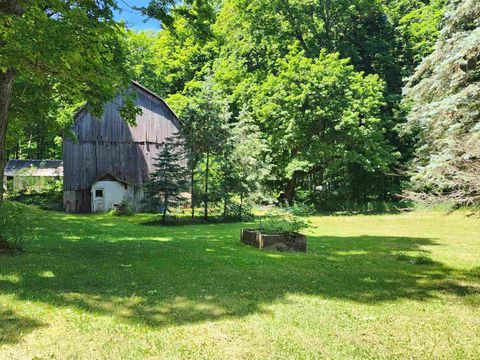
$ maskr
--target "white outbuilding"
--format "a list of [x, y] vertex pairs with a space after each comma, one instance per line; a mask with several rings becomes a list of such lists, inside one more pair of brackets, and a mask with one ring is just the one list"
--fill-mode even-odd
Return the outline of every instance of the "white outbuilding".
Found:
[[92, 212], [105, 212], [114, 209], [123, 202], [128, 204], [134, 208], [139, 207], [138, 200], [142, 198], [141, 189], [138, 187], [121, 180], [110, 174], [106, 174], [93, 183], [91, 187], [91, 197], [92, 201], [91, 206]]

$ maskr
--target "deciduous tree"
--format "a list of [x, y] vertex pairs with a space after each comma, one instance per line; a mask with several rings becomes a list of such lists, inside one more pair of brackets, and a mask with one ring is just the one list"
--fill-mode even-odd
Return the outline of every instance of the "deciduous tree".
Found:
[[46, 92], [44, 98], [63, 100], [71, 104], [86, 101], [94, 114], [100, 114], [104, 102], [114, 97], [119, 90], [126, 87], [131, 78], [130, 73], [125, 66], [125, 47], [121, 26], [114, 21], [112, 10], [117, 6], [114, 0], [90, 1], [73, 1], [51, 0], [39, 2], [35, 1], [5, 0], [0, 2], [0, 195], [3, 190], [2, 182], [5, 159], [6, 135], [11, 103], [17, 100], [11, 96], [17, 83], [21, 82], [43, 87]]

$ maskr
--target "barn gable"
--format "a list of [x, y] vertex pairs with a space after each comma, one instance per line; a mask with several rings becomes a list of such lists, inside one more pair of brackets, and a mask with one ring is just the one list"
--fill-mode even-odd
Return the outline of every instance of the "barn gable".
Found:
[[137, 117], [135, 126], [128, 125], [121, 119], [119, 110], [122, 105], [122, 99], [120, 95], [105, 105], [103, 116], [99, 119], [95, 117], [84, 108], [77, 112], [74, 119], [73, 132], [76, 136], [76, 140], [64, 139], [63, 150], [64, 172], [64, 198], [70, 201], [69, 207], [77, 212], [89, 212], [89, 193], [91, 185], [100, 177], [108, 173], [120, 180], [140, 188], [153, 170], [154, 159], [159, 152], [164, 141], [179, 130], [179, 119], [162, 98], [136, 82], [132, 82], [131, 89], [136, 92], [136, 105], [143, 111]]

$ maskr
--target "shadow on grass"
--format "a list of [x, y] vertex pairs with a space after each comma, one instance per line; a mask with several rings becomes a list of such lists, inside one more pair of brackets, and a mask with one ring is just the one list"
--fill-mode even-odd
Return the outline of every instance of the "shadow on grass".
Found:
[[153, 327], [178, 325], [227, 318], [235, 318], [268, 311], [268, 305], [292, 301], [288, 294], [302, 294], [368, 304], [391, 302], [401, 299], [427, 300], [448, 293], [459, 297], [468, 296], [478, 298], [479, 288], [461, 283], [479, 279], [476, 271], [459, 275], [457, 271], [437, 262], [421, 265], [400, 261], [395, 257], [398, 252], [420, 251], [422, 246], [436, 244], [432, 238], [360, 236], [356, 237], [309, 237], [308, 254], [263, 252], [239, 243], [240, 224], [203, 225], [183, 227], [144, 227], [132, 220], [120, 220], [107, 217], [88, 217], [58, 216], [52, 219], [45, 217], [38, 220], [39, 241], [32, 244], [26, 256], [7, 259], [0, 269], [0, 274], [5, 279], [16, 276], [17, 282], [2, 281], [0, 292], [24, 301], [42, 302], [61, 307], [74, 307], [89, 312], [118, 318], [124, 321]]
[[17, 315], [16, 313], [11, 310], [4, 309], [0, 309], [0, 345], [15, 343], [19, 340], [26, 334], [43, 325], [39, 322], [34, 319]]

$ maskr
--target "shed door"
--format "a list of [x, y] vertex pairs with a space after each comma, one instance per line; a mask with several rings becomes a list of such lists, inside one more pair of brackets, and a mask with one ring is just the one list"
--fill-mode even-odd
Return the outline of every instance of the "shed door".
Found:
[[93, 211], [96, 212], [101, 212], [105, 211], [105, 201], [104, 192], [105, 194], [104, 188], [96, 188], [93, 195], [94, 195], [94, 207]]

